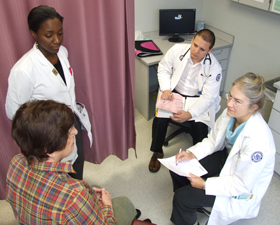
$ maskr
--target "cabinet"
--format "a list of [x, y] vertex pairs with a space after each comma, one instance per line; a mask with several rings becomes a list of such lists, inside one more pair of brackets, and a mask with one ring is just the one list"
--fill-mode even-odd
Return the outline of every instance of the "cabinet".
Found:
[[278, 0], [230, 0], [232, 1], [240, 3], [246, 5], [250, 6], [267, 11], [280, 14], [280, 1]]
[[216, 58], [219, 62], [222, 68], [222, 79], [220, 89], [221, 96], [223, 94], [225, 83], [227, 70], [228, 60], [230, 54], [230, 50], [232, 50], [228, 47], [223, 47], [225, 48], [217, 49], [218, 50], [214, 49], [213, 48], [212, 53]]
[[242, 4], [243, 4], [255, 7], [261, 9], [265, 10], [269, 10], [270, 0], [239, 0], [238, 2]]
[[280, 1], [278, 0], [272, 0], [271, 3], [270, 7], [270, 11], [276, 13], [280, 14]]
[[275, 143], [276, 148], [275, 163], [275, 172], [280, 175], [280, 89], [280, 82], [275, 83], [279, 85], [278, 87], [276, 86], [278, 89], [275, 100], [273, 106], [270, 116], [268, 124], [271, 129]]

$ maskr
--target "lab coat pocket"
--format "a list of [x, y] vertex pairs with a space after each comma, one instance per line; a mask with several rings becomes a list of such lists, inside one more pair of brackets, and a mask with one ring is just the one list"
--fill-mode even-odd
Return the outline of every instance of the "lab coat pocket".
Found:
[[251, 207], [252, 200], [250, 199], [248, 200], [240, 199], [233, 197], [231, 199], [230, 197], [228, 204], [226, 212], [227, 214], [227, 218], [229, 218], [234, 221], [237, 220], [244, 218], [246, 218], [248, 214], [248, 212]]

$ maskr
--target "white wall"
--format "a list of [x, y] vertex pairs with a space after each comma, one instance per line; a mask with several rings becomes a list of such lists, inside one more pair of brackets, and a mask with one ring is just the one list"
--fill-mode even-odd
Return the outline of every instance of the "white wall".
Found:
[[228, 71], [226, 79], [225, 91], [231, 90], [231, 82], [240, 76], [250, 71], [262, 75], [267, 80], [280, 76], [280, 29], [279, 25], [280, 19], [280, 15], [267, 12], [234, 2], [227, 0], [135, 0], [135, 30], [140, 30], [143, 32], [158, 30], [158, 9], [163, 8], [197, 8], [197, 20], [203, 20], [210, 25], [235, 36], [235, 42], [231, 53], [228, 67]]
[[202, 19], [203, 4], [204, 0], [150, 0], [135, 0], [135, 30], [139, 30], [142, 32], [146, 32], [155, 31], [159, 29], [159, 9], [164, 9], [189, 8], [196, 8], [196, 18], [198, 21]]
[[260, 75], [264, 76], [265, 80], [269, 80], [274, 78], [280, 76], [280, 25], [280, 15], [268, 12], [227, 0], [205, 0], [203, 10], [203, 20], [210, 25], [235, 36], [235, 41], [232, 50], [229, 62], [225, 90], [227, 91], [231, 89], [231, 82], [247, 72], [254, 72]]

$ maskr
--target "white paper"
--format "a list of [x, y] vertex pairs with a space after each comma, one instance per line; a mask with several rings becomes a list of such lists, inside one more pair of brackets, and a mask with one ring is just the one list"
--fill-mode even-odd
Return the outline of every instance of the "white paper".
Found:
[[[197, 97], [188, 97], [185, 102], [184, 109], [184, 111], [189, 111], [194, 104], [199, 98]], [[209, 110], [206, 111], [199, 116], [200, 121], [201, 120], [210, 121], [210, 117]], [[198, 118], [192, 118], [189, 120], [195, 120]]]
[[161, 118], [170, 118], [171, 115], [173, 118], [173, 113], [171, 112], [156, 108], [156, 117]]
[[181, 176], [190, 177], [189, 173], [191, 173], [195, 175], [200, 177], [208, 173], [205, 169], [199, 162], [196, 158], [195, 158], [191, 160], [186, 160], [179, 162], [176, 166], [176, 160], [175, 156], [173, 156], [171, 157], [162, 159], [158, 159], [161, 163], [163, 165], [168, 168], [168, 169]]

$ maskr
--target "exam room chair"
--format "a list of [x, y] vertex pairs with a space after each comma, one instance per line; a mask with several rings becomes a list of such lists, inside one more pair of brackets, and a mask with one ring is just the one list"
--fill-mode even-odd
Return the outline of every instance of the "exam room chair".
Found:
[[[189, 133], [190, 127], [186, 126], [183, 124], [176, 122], [172, 120], [171, 119], [170, 123], [174, 124], [180, 128], [174, 132], [167, 137], [166, 137], [164, 142], [164, 146], [168, 146], [169, 143], [168, 142], [175, 137], [180, 134], [184, 132]], [[220, 107], [219, 111], [216, 112], [216, 115], [215, 120], [216, 120], [227, 106], [227, 102], [226, 98], [221, 95], [222, 99], [221, 97]]]
[[206, 225], [208, 224], [208, 220], [210, 216], [212, 208], [213, 207], [204, 207], [197, 209], [197, 212], [201, 213], [207, 216], [208, 216], [208, 218], [205, 225]]
[[164, 145], [164, 146], [168, 146], [170, 140], [177, 136], [178, 135], [184, 132], [189, 133], [190, 128], [191, 129], [188, 123], [187, 122], [183, 123], [179, 123], [172, 120], [169, 123], [176, 125], [178, 128], [178, 129], [165, 138]]

